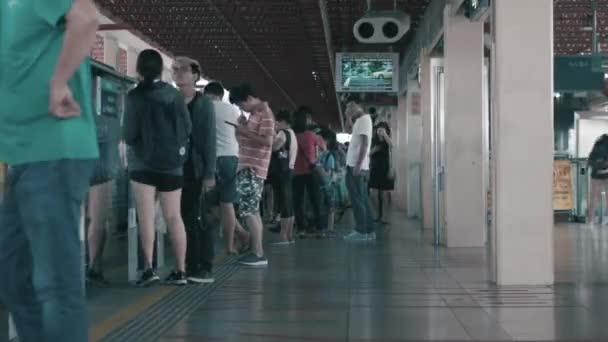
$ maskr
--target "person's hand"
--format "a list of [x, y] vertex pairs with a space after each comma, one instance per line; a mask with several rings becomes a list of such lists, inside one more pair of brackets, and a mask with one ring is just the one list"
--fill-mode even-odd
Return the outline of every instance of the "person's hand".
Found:
[[361, 171], [361, 165], [356, 165], [353, 169], [353, 175], [358, 177], [359, 175], [360, 177]]
[[53, 116], [62, 119], [66, 119], [79, 116], [81, 112], [80, 106], [74, 99], [71, 91], [66, 83], [57, 83], [51, 82], [48, 112]]
[[207, 179], [203, 181], [203, 190], [205, 193], [208, 192], [214, 188], [216, 184], [215, 179], [211, 178], [212, 179]]
[[239, 135], [244, 135], [244, 134], [247, 130], [247, 126], [243, 124], [236, 126], [236, 134]]

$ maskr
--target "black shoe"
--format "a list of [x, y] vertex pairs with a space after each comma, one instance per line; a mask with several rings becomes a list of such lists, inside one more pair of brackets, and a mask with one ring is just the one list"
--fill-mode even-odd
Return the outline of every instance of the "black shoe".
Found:
[[201, 272], [196, 272], [188, 276], [187, 280], [191, 283], [198, 284], [209, 284], [214, 282], [215, 280], [213, 276], [212, 272], [206, 271], [199, 271]]
[[186, 276], [185, 272], [175, 271], [174, 271], [165, 279], [164, 283], [168, 285], [175, 285], [180, 286], [187, 285], [188, 283], [188, 279]]
[[147, 287], [159, 281], [160, 281], [160, 279], [153, 269], [148, 269], [142, 273], [140, 280], [136, 282], [136, 285], [140, 287]]
[[86, 281], [90, 284], [97, 287], [101, 287], [105, 288], [110, 286], [110, 284], [104, 277], [103, 273], [92, 269], [88, 269], [86, 277]]

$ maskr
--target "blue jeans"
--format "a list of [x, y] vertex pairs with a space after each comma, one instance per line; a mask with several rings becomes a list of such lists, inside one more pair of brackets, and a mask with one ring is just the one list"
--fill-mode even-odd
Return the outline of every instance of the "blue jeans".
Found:
[[346, 184], [350, 196], [355, 222], [355, 230], [360, 233], [367, 234], [375, 232], [375, 226], [369, 201], [368, 191], [369, 175], [369, 171], [363, 169], [358, 177], [353, 174], [353, 168], [347, 167]]
[[88, 326], [86, 301], [82, 282], [81, 245], [79, 235], [80, 207], [88, 189], [95, 161], [85, 160], [61, 160], [26, 164], [10, 167], [8, 177], [8, 189], [0, 205], [0, 301], [5, 304], [13, 316], [21, 342], [83, 342], [88, 341]]

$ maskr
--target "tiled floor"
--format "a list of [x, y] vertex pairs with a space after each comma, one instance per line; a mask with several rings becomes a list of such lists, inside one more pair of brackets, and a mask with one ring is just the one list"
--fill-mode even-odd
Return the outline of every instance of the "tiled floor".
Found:
[[339, 240], [303, 240], [293, 247], [267, 247], [270, 265], [267, 269], [241, 269], [217, 290], [205, 304], [161, 337], [161, 341], [411, 341], [437, 340], [441, 341], [464, 340], [488, 341], [519, 340], [608, 340], [608, 326], [605, 322], [608, 310], [608, 227], [594, 229], [572, 225], [557, 226], [555, 232], [557, 285], [553, 287], [517, 287], [496, 289], [488, 282], [486, 249], [435, 249], [417, 224], [395, 214], [391, 228], [385, 231], [377, 242], [369, 243], [349, 243]]

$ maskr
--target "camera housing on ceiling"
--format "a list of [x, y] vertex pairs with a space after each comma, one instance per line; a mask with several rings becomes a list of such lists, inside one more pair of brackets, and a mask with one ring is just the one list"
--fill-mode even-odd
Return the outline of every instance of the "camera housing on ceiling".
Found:
[[402, 11], [370, 11], [353, 25], [353, 32], [355, 37], [360, 43], [369, 44], [391, 44], [400, 40], [411, 28], [411, 17]]

